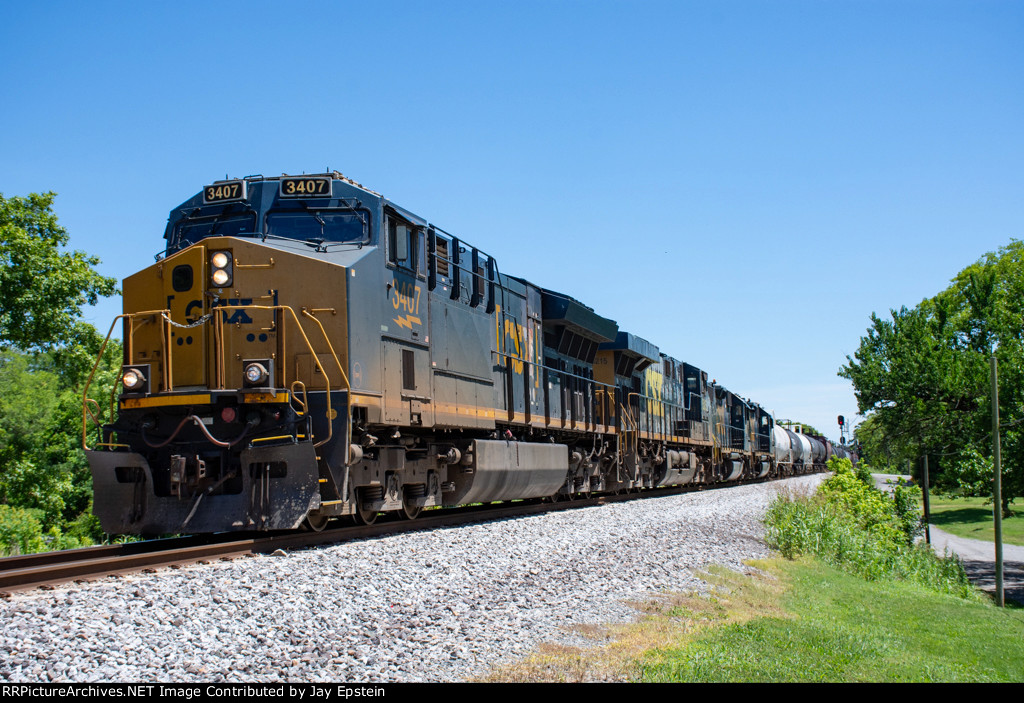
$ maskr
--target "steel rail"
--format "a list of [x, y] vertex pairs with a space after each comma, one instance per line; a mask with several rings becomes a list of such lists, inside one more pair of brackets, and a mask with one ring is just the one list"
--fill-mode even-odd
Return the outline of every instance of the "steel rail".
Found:
[[239, 537], [238, 533], [172, 538], [0, 558], [0, 595], [81, 580], [93, 580], [114, 574], [122, 575], [149, 569], [245, 556], [343, 543], [348, 541], [504, 519], [644, 498], [661, 497], [690, 492], [764, 482], [769, 479], [756, 479], [751, 481], [714, 484], [696, 484], [645, 489], [639, 493], [602, 494], [590, 497], [563, 498], [556, 502], [546, 499], [475, 505], [449, 509], [427, 509], [416, 520], [403, 520], [396, 515], [369, 526], [344, 525], [319, 532], [293, 532]]

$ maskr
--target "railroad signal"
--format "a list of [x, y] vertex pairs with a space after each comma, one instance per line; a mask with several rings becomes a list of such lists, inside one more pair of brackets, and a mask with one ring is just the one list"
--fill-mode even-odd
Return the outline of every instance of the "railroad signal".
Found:
[[843, 415], [839, 415], [837, 419], [838, 421], [838, 426], [843, 427], [845, 423], [845, 419]]

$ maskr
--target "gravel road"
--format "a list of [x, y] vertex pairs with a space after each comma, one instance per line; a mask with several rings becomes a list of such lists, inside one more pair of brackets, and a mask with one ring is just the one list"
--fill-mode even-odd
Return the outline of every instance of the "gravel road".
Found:
[[458, 681], [485, 673], [493, 664], [515, 660], [541, 641], [570, 641], [572, 625], [629, 621], [636, 615], [623, 601], [666, 590], [687, 591], [703, 587], [692, 572], [711, 562], [739, 569], [744, 560], [766, 556], [761, 519], [773, 494], [782, 486], [794, 488], [817, 485], [821, 475], [763, 484], [636, 501], [351, 543], [279, 556], [261, 556], [19, 594], [0, 602], [0, 680], [11, 682], [72, 681], [182, 682], [329, 681], [399, 682]]

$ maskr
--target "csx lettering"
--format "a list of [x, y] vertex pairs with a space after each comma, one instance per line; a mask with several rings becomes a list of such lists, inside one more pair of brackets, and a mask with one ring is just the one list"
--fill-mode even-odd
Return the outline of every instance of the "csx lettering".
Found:
[[[226, 310], [222, 312], [223, 320], [225, 324], [250, 324], [254, 321], [249, 316], [244, 309], [236, 309], [234, 310]], [[228, 299], [215, 302], [212, 307], [218, 307], [242, 305], [252, 305], [252, 299]]]
[[511, 362], [514, 373], [522, 374], [524, 369], [522, 340], [524, 336], [524, 327], [510, 319], [505, 318], [503, 330], [500, 322], [501, 306], [496, 306], [495, 328], [496, 332], [496, 343], [499, 350], [503, 347], [501, 337], [503, 331], [506, 343], [506, 348], [510, 346], [514, 347], [515, 357], [500, 355], [502, 360], [507, 360]]
[[521, 342], [524, 331], [522, 326], [506, 318], [504, 325], [504, 329], [506, 341], [511, 340], [513, 346], [514, 346], [516, 358], [511, 359], [513, 371], [518, 374], [522, 374], [524, 365], [522, 360], [523, 352]]
[[[199, 300], [192, 300], [187, 305], [184, 312], [187, 323], [191, 324], [197, 321], [202, 311], [202, 302]], [[195, 317], [191, 317], [193, 310], [198, 309], [198, 313]]]
[[664, 378], [662, 374], [649, 369], [646, 373], [646, 387], [647, 393], [652, 401], [649, 411], [652, 415], [662, 416], [663, 412], [662, 397]]

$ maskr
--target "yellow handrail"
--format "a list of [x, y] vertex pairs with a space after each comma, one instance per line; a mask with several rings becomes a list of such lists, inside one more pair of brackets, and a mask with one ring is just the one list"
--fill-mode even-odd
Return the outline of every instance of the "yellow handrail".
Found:
[[[116, 316], [110, 326], [88, 376], [83, 389], [82, 444], [83, 450], [88, 450], [87, 435], [87, 419], [91, 414], [88, 408], [89, 399], [88, 392], [113, 330], [117, 322], [124, 318], [129, 318], [129, 326], [128, 359], [132, 359], [131, 333], [133, 329], [133, 321], [135, 317], [163, 315], [170, 310], [153, 310], [134, 313], [126, 313]], [[113, 416], [114, 404], [112, 392], [111, 397], [111, 419]], [[165, 354], [165, 366], [167, 361]], [[98, 403], [91, 401], [96, 404], [98, 409]]]
[[[307, 413], [306, 392], [305, 384], [301, 381], [295, 379], [290, 386], [291, 398], [300, 405], [302, 411], [296, 411], [296, 415], [303, 416]], [[297, 388], [301, 389], [302, 396], [302, 400], [298, 400]]]
[[[344, 382], [347, 391], [346, 396], [346, 413], [347, 418], [351, 418], [351, 404], [352, 400], [351, 385], [346, 373], [322, 324], [314, 314], [303, 307], [302, 311], [305, 316], [313, 320], [320, 329], [326, 343], [336, 364]], [[346, 422], [347, 433], [346, 440], [346, 457], [349, 458], [350, 454], [348, 446], [351, 442], [351, 422]], [[332, 427], [331, 418], [329, 409], [328, 413], [329, 427]], [[320, 444], [315, 445], [319, 448]], [[333, 309], [330, 309], [333, 315]], [[325, 311], [329, 309], [321, 309]], [[328, 396], [328, 404], [330, 400]]]
[[[620, 403], [620, 409], [623, 419], [628, 421], [631, 426], [630, 430], [623, 429], [621, 433], [629, 443], [629, 435], [632, 434], [632, 450], [634, 454], [638, 454], [639, 432], [639, 425], [636, 419], [632, 417], [630, 409], [627, 406]], [[629, 396], [626, 397], [628, 402]], [[627, 445], [627, 449], [631, 448]]]
[[[121, 314], [114, 318], [88, 377], [83, 392], [82, 449], [89, 449], [87, 439], [87, 418], [97, 422], [99, 418], [89, 405], [90, 401], [98, 409], [98, 403], [88, 398], [88, 392], [115, 325], [121, 319], [128, 319], [126, 355], [130, 363], [134, 362], [133, 338], [136, 318], [159, 316], [163, 322], [161, 331], [162, 361], [164, 376], [163, 391], [173, 391], [171, 356], [173, 349], [170, 339], [170, 310], [165, 309]], [[313, 446], [319, 447], [333, 439], [333, 418], [335, 414], [331, 402], [331, 384], [326, 370], [321, 367], [317, 354], [298, 316], [289, 305], [220, 305], [213, 309], [215, 362], [214, 371], [214, 385], [220, 389], [225, 389], [224, 336], [224, 315], [216, 313], [229, 310], [259, 310], [286, 311], [291, 315], [316, 367], [323, 371], [326, 388], [328, 436]], [[351, 415], [351, 384], [323, 324], [312, 314], [303, 308], [302, 313], [315, 322], [319, 328], [341, 376], [343, 387], [347, 392], [347, 412]], [[110, 397], [110, 413], [113, 418], [117, 385], [115, 384]], [[284, 359], [286, 336], [283, 323], [281, 333], [282, 355]]]
[[[312, 356], [313, 362], [324, 374], [326, 388], [328, 436], [313, 446], [319, 447], [331, 440], [333, 436], [333, 424], [330, 381], [326, 370], [321, 368], [315, 350], [294, 310], [288, 305], [276, 305], [272, 306], [236, 304], [217, 306], [213, 312], [232, 310], [262, 310], [287, 311], [293, 318], [301, 336]], [[223, 315], [214, 314], [216, 352], [215, 381], [219, 388], [224, 389], [224, 372]], [[322, 332], [331, 354], [339, 369], [347, 391], [347, 404], [349, 413], [351, 408], [351, 387], [340, 361], [322, 325], [313, 315], [307, 315], [316, 321]], [[283, 347], [285, 341], [284, 326], [282, 325], [281, 339]]]

